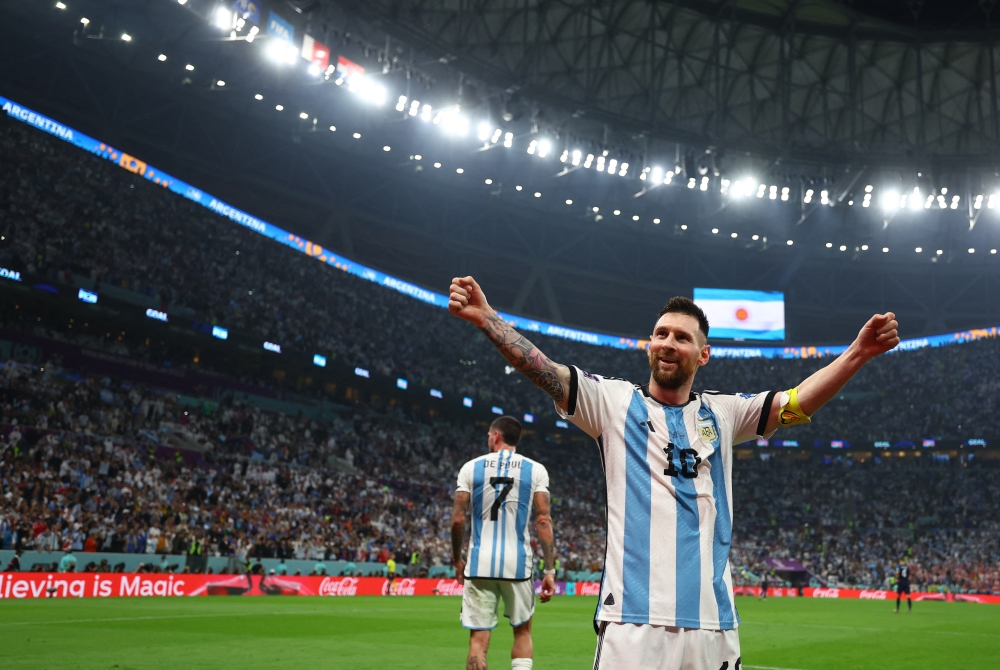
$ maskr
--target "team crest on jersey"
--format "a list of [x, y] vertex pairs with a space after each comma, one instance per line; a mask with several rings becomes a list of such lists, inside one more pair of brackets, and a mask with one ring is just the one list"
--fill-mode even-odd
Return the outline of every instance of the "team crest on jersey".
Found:
[[698, 421], [698, 427], [699, 435], [702, 440], [709, 443], [717, 441], [719, 437], [714, 421], [709, 420], [707, 421]]

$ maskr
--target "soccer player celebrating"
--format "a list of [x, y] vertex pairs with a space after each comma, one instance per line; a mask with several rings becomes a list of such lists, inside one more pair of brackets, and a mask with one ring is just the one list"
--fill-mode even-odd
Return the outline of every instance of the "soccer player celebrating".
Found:
[[[550, 515], [549, 477], [544, 466], [515, 452], [521, 434], [521, 423], [513, 417], [503, 416], [492, 422], [488, 432], [489, 453], [466, 463], [459, 473], [452, 518], [453, 562], [459, 582], [465, 584], [461, 614], [462, 625], [470, 631], [470, 647], [466, 666], [467, 670], [486, 670], [488, 647], [492, 629], [498, 624], [497, 612], [500, 600], [504, 602], [504, 615], [513, 627], [512, 670], [526, 670], [532, 668], [531, 620], [534, 613], [533, 554], [527, 529], [529, 518], [534, 505], [536, 534], [544, 556], [545, 566], [553, 566], [553, 532]], [[554, 569], [545, 569], [540, 596], [542, 603], [549, 601], [554, 593]], [[467, 560], [461, 559], [467, 515], [471, 521], [471, 534]]]
[[900, 604], [902, 595], [905, 591], [907, 598], [908, 608], [908, 612], [912, 613], [912, 602], [910, 592], [910, 569], [906, 562], [906, 558], [903, 558], [897, 568], [896, 573], [896, 589], [897, 593], [896, 606], [894, 612], [899, 613]]
[[659, 313], [647, 350], [652, 375], [645, 386], [605, 377], [553, 362], [494, 311], [472, 276], [451, 281], [449, 309], [453, 314], [476, 325], [515, 368], [552, 397], [558, 412], [597, 440], [606, 476], [608, 532], [604, 574], [595, 619], [598, 638], [594, 669], [733, 670], [741, 664], [729, 558], [732, 529], [732, 446], [758, 436], [769, 437], [778, 427], [810, 422], [811, 415], [836, 395], [868, 360], [895, 347], [899, 340], [893, 313], [872, 316], [845, 353], [789, 391], [733, 395], [691, 392], [696, 371], [710, 361], [709, 325], [703, 311], [689, 299], [675, 296]]

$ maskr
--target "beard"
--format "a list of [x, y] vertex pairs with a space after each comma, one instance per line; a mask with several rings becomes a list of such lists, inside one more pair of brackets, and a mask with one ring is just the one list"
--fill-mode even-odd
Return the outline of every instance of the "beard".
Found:
[[697, 367], [697, 360], [693, 360], [688, 362], [681, 359], [669, 358], [668, 360], [677, 364], [676, 368], [671, 374], [660, 370], [658, 366], [659, 358], [651, 352], [647, 352], [648, 358], [653, 380], [662, 388], [670, 390], [676, 390], [682, 387], [692, 378], [696, 371]]

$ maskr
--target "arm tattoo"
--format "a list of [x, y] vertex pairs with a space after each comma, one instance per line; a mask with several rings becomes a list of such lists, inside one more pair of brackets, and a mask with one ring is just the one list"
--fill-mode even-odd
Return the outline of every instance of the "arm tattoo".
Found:
[[558, 403], [566, 397], [567, 390], [558, 373], [559, 365], [554, 363], [533, 344], [515, 330], [497, 314], [493, 313], [481, 329], [511, 364], [515, 368], [527, 377], [532, 383], [552, 397]]
[[487, 666], [485, 657], [471, 656], [467, 659], [466, 670], [486, 670]]

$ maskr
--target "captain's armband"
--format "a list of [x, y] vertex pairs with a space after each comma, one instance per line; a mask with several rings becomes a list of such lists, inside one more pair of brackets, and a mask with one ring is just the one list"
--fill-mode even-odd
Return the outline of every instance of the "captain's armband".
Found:
[[798, 390], [796, 387], [782, 393], [780, 397], [779, 420], [780, 427], [788, 427], [800, 424], [811, 423], [811, 417], [804, 412], [798, 402], [797, 394]]

